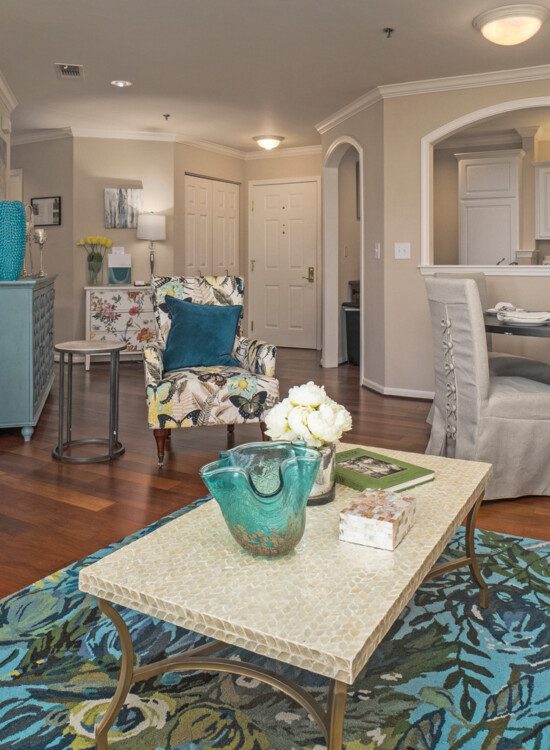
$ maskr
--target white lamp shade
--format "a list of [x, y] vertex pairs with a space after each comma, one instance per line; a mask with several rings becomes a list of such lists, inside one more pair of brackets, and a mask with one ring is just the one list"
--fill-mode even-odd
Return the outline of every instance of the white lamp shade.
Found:
[[145, 240], [153, 241], [166, 240], [166, 216], [150, 213], [138, 214], [137, 231], [137, 238]]

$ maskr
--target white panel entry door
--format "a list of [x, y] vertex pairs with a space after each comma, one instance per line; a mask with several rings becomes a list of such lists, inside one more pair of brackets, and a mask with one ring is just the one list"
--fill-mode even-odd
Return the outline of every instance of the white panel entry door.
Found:
[[317, 328], [317, 287], [318, 189], [316, 181], [298, 183], [255, 185], [252, 190], [251, 239], [249, 246], [250, 285], [252, 292], [252, 308], [250, 312], [251, 335], [278, 346], [306, 348], [316, 348]]
[[238, 274], [239, 250], [239, 186], [232, 183], [185, 175], [185, 272], [187, 276], [210, 275], [234, 275]]

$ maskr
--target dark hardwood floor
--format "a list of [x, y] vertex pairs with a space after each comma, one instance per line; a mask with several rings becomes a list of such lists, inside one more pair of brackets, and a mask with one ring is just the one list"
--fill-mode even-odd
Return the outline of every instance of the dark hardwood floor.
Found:
[[[10, 593], [134, 531], [206, 494], [197, 472], [200, 466], [214, 458], [226, 445], [226, 429], [214, 427], [174, 431], [171, 448], [162, 471], [157, 469], [154, 439], [146, 424], [142, 363], [126, 362], [121, 365], [120, 436], [127, 453], [112, 463], [81, 465], [60, 464], [51, 457], [57, 429], [57, 387], [55, 383], [30, 445], [24, 443], [18, 430], [0, 431], [0, 596]], [[347, 439], [352, 442], [382, 447], [423, 452], [429, 432], [425, 420], [429, 407], [429, 402], [381, 396], [358, 386], [358, 368], [345, 366], [324, 371], [318, 364], [318, 354], [312, 350], [288, 350], [278, 352], [278, 371], [283, 395], [291, 385], [312, 379], [324, 384], [332, 397], [345, 404], [352, 414], [355, 426]], [[487, 503], [481, 510], [478, 525], [482, 528], [550, 540], [550, 498], [525, 498], [520, 500]], [[108, 366], [96, 363], [87, 374], [81, 365], [75, 367], [73, 403], [74, 438], [106, 435], [108, 379]], [[259, 426], [235, 427], [236, 443], [260, 439]]]

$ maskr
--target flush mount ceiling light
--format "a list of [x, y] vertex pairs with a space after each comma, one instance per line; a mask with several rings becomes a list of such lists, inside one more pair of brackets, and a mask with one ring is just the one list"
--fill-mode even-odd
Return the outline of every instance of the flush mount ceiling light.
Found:
[[129, 87], [133, 85], [132, 82], [125, 80], [113, 80], [112, 82], [111, 80], [111, 85], [117, 87], [122, 88]]
[[508, 46], [519, 44], [526, 41], [537, 33], [550, 14], [549, 10], [543, 6], [531, 4], [519, 4], [499, 7], [482, 13], [475, 18], [473, 22], [474, 27], [480, 31], [485, 38], [496, 44]]
[[255, 136], [254, 139], [260, 147], [266, 150], [271, 150], [277, 147], [281, 144], [285, 137], [274, 135], [262, 135], [260, 136]]

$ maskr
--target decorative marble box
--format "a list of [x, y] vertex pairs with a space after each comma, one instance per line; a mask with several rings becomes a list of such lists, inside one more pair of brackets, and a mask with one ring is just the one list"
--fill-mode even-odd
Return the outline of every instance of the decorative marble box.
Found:
[[367, 490], [348, 504], [340, 513], [339, 540], [390, 550], [395, 549], [413, 525], [415, 516], [415, 502], [413, 497], [386, 490]]

